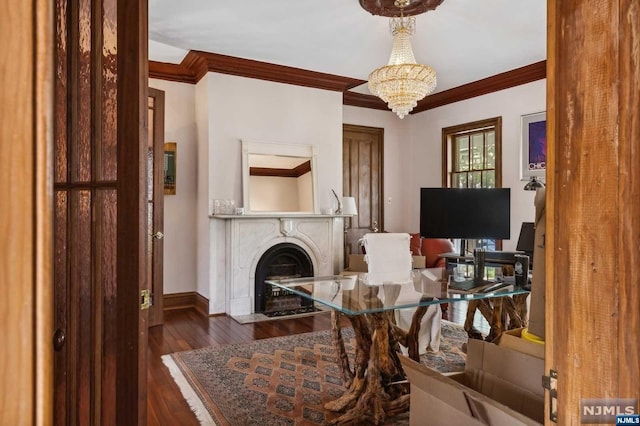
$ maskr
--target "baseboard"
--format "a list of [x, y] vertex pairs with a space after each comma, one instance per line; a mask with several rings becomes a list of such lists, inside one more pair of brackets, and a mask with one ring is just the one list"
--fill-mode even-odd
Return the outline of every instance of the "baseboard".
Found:
[[195, 308], [197, 312], [204, 316], [209, 316], [209, 300], [200, 294], [196, 292], [195, 295]]
[[166, 310], [183, 309], [194, 308], [199, 313], [204, 316], [208, 316], [209, 307], [209, 303], [208, 299], [196, 292], [186, 292], [182, 293], [163, 294], [163, 309]]

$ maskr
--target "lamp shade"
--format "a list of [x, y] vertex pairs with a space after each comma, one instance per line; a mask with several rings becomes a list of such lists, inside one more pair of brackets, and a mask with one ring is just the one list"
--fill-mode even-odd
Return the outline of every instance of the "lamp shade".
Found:
[[358, 214], [357, 211], [356, 202], [354, 197], [343, 197], [342, 200], [342, 214], [347, 215], [354, 216]]

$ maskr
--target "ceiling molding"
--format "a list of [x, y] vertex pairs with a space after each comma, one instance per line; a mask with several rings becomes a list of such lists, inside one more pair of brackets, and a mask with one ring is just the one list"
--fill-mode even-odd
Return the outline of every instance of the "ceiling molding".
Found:
[[546, 78], [546, 59], [539, 62], [499, 74], [483, 79], [430, 95], [418, 102], [418, 104], [411, 113], [413, 114], [445, 105], [479, 96], [521, 85]]
[[[343, 92], [343, 105], [383, 110], [388, 110], [386, 103], [376, 96], [348, 91], [367, 82], [362, 80], [317, 72], [207, 52], [190, 51], [180, 64], [174, 64], [149, 61], [149, 77], [172, 81], [195, 84], [208, 72], [214, 72], [327, 90]], [[546, 78], [546, 59], [539, 62], [499, 74], [431, 95], [420, 101], [411, 113], [413, 114], [445, 105], [498, 91]]]
[[376, 96], [367, 94], [357, 93], [358, 92], [345, 91], [343, 94], [343, 105], [347, 105], [351, 106], [367, 108], [384, 110], [388, 110], [388, 106], [383, 100]]
[[334, 91], [344, 92], [365, 83], [365, 80], [356, 79], [263, 62], [218, 54], [191, 50], [185, 57], [179, 65], [149, 61], [149, 77], [195, 84], [208, 72], [214, 72], [308, 87]]
[[197, 82], [206, 75], [208, 71], [208, 67], [207, 62], [199, 52], [191, 50], [187, 54], [183, 59], [181, 64], [191, 69], [195, 76]]
[[182, 64], [162, 63], [164, 62], [149, 61], [149, 78], [152, 78], [171, 81], [195, 84], [197, 80], [191, 69]]
[[334, 91], [342, 92], [367, 82], [362, 80], [290, 67], [207, 52], [193, 52], [206, 62], [208, 71], [264, 80]]

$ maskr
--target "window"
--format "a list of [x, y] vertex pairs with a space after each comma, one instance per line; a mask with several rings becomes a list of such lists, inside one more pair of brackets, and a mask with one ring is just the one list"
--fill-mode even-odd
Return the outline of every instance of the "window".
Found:
[[[442, 180], [442, 187], [465, 188], [498, 188], [502, 186], [501, 177], [501, 116], [489, 119], [473, 122], [442, 129], [442, 151], [443, 155]], [[484, 248], [488, 250], [498, 250], [502, 248], [501, 241], [491, 240], [471, 240], [466, 242], [469, 250], [476, 248]], [[469, 212], [471, 218], [474, 212]]]

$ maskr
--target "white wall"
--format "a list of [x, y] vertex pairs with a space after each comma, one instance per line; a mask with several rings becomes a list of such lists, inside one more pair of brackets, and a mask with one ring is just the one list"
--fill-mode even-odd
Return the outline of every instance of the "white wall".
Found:
[[407, 184], [410, 202], [408, 209], [409, 229], [419, 229], [419, 187], [442, 187], [441, 168], [441, 160], [442, 128], [502, 115], [502, 186], [511, 188], [511, 239], [504, 244], [503, 250], [514, 250], [517, 242], [522, 221], [533, 221], [535, 213], [533, 201], [535, 192], [522, 190], [526, 182], [520, 179], [520, 160], [521, 142], [520, 131], [522, 115], [544, 111], [546, 107], [546, 79], [538, 81], [418, 113], [409, 117], [411, 146], [409, 152], [409, 171]]
[[165, 196], [165, 293], [196, 291], [211, 300], [212, 312], [224, 312], [224, 289], [217, 285], [215, 293], [210, 295], [210, 282], [224, 283], [225, 276], [218, 274], [221, 269], [210, 261], [222, 247], [211, 247], [209, 243], [222, 229], [211, 228], [209, 217], [211, 200], [218, 198], [235, 200], [239, 207], [242, 203], [240, 140], [311, 144], [318, 148], [319, 188], [318, 201], [321, 209], [334, 206], [332, 188], [340, 194], [342, 186], [342, 123], [384, 128], [384, 200], [385, 230], [395, 232], [417, 232], [419, 227], [419, 187], [441, 186], [441, 128], [496, 116], [503, 116], [503, 186], [512, 188], [511, 241], [506, 242], [504, 249], [514, 249], [522, 221], [533, 221], [533, 193], [521, 190], [525, 182], [520, 180], [520, 116], [545, 110], [545, 80], [535, 82], [408, 116], [401, 121], [393, 112], [343, 106], [340, 93], [225, 75], [209, 73], [195, 86], [187, 84], [151, 79], [150, 86], [165, 91], [166, 108], [165, 123], [165, 140], [178, 142], [178, 184], [176, 196]]
[[[200, 85], [206, 80], [207, 89], [203, 89], [203, 96], [208, 96], [207, 103], [208, 135], [202, 135], [208, 148], [208, 153], [199, 152], [198, 159], [208, 159], [208, 177], [199, 174], [199, 199], [203, 196], [200, 185], [209, 187], [205, 200], [222, 199], [234, 199], [237, 206], [241, 205], [242, 195], [241, 140], [245, 139], [258, 142], [275, 142], [316, 146], [318, 179], [318, 201], [320, 210], [333, 206], [332, 187], [340, 194], [342, 186], [342, 93], [214, 73], [209, 73], [197, 85], [196, 92], [200, 91]], [[221, 265], [209, 264], [210, 293], [206, 294], [201, 291], [204, 284], [202, 276], [198, 275], [198, 291], [209, 299], [210, 313], [225, 312], [225, 299], [224, 276], [220, 276]], [[202, 255], [200, 250], [205, 245], [199, 241], [205, 238], [216, 242], [218, 234], [223, 231], [219, 221], [212, 222], [209, 234], [198, 232], [198, 258]], [[220, 259], [219, 252], [224, 247], [210, 247], [207, 256], [211, 259]], [[204, 212], [198, 207], [199, 222]], [[202, 117], [198, 114], [198, 127]], [[198, 146], [202, 147], [205, 142], [200, 141]]]
[[207, 299], [210, 297], [209, 280], [213, 277], [212, 273], [210, 249], [210, 241], [213, 236], [211, 230], [208, 216], [212, 209], [209, 202], [209, 162], [208, 158], [210, 129], [212, 125], [209, 119], [209, 106], [212, 101], [211, 90], [207, 74], [195, 86], [195, 117], [197, 126], [198, 142], [197, 162], [194, 164], [197, 178], [197, 201], [195, 206], [197, 233], [197, 276], [196, 291]]
[[166, 142], [177, 142], [177, 182], [176, 195], [164, 195], [164, 253], [163, 270], [165, 294], [195, 291], [196, 285], [196, 242], [195, 207], [197, 199], [196, 186], [197, 131], [195, 120], [195, 86], [191, 84], [171, 82], [154, 79], [149, 79], [149, 86], [165, 92], [165, 128], [164, 133]]

